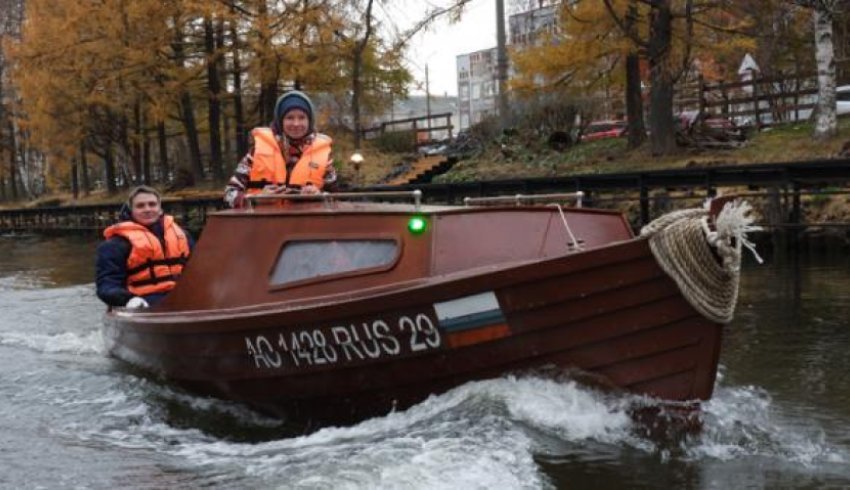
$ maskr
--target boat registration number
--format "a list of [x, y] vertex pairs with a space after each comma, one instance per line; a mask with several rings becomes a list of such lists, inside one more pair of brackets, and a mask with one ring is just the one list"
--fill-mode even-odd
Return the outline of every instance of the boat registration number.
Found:
[[381, 358], [403, 356], [438, 349], [442, 346], [443, 340], [434, 313], [414, 313], [327, 326], [291, 330], [274, 334], [261, 334], [246, 336], [245, 342], [248, 353], [257, 369], [294, 368], [305, 368], [333, 364], [373, 360]]

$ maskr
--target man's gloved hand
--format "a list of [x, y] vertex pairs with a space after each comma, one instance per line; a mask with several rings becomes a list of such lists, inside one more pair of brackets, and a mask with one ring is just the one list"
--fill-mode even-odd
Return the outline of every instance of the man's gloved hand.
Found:
[[320, 190], [316, 186], [309, 182], [302, 186], [299, 192], [303, 195], [312, 195], [319, 194]]
[[246, 196], [244, 192], [239, 192], [234, 196], [232, 204], [232, 208], [239, 209], [243, 208], [247, 206], [247, 201]]
[[142, 297], [135, 296], [128, 301], [125, 306], [127, 308], [148, 308], [149, 306], [148, 302]]

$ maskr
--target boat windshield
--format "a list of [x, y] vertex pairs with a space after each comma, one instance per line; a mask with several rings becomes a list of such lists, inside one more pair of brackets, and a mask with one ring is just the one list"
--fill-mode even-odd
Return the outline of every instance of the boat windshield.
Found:
[[286, 242], [271, 275], [271, 286], [281, 286], [321, 277], [342, 274], [362, 270], [367, 271], [391, 266], [397, 259], [399, 246], [396, 240], [388, 239], [354, 239], [336, 240], [298, 240]]

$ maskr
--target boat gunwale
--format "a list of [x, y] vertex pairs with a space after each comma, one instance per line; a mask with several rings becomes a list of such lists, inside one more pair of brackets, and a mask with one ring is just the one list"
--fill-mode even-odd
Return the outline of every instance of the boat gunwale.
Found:
[[[562, 260], [568, 257], [579, 256], [590, 253], [612, 253], [613, 257], [602, 262], [572, 261], [578, 265], [570, 266], [569, 273], [577, 273], [607, 266], [611, 264], [633, 260], [642, 254], [613, 254], [611, 250], [648, 241], [643, 236], [615, 242], [581, 252], [571, 252], [543, 259], [527, 259], [486, 265], [449, 273], [413, 279], [359, 289], [355, 292], [336, 293], [312, 297], [227, 308], [198, 310], [152, 311], [117, 308], [107, 311], [106, 316], [136, 324], [181, 324], [201, 322], [225, 322], [237, 319], [252, 319], [311, 310], [329, 306], [343, 308], [348, 305], [381, 297], [387, 298], [407, 295], [414, 291], [424, 289], [438, 289], [446, 283], [458, 282], [484, 275], [494, 274], [509, 275], [518, 271], [539, 267], [538, 278], [555, 275], [545, 264]], [[451, 292], [442, 297], [437, 293], [428, 301], [444, 301], [458, 296], [458, 292]], [[509, 286], [510, 281], [504, 280], [497, 285], [491, 285], [490, 290]], [[531, 282], [534, 278], [525, 278], [521, 282]], [[650, 251], [648, 256], [655, 260]]]
[[[262, 206], [250, 208], [219, 210], [208, 214], [209, 217], [235, 218], [242, 217], [297, 216], [315, 215], [352, 214], [394, 215], [400, 214], [433, 215], [445, 215], [483, 213], [512, 211], [513, 212], [553, 212], [558, 209], [552, 204], [528, 205], [480, 206], [442, 205], [423, 205], [365, 202], [338, 202], [299, 204], [292, 207]], [[622, 216], [620, 211], [614, 210], [568, 206], [561, 206], [566, 211], [584, 214], [596, 214]]]

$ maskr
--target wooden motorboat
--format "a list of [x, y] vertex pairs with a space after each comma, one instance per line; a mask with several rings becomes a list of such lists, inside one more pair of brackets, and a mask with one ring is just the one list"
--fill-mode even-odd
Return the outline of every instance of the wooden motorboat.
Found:
[[635, 237], [621, 213], [576, 207], [526, 205], [525, 201], [446, 207], [348, 201], [337, 195], [315, 199], [280, 198], [285, 204], [256, 206], [249, 210], [228, 210], [211, 215], [179, 283], [160, 305], [150, 310], [113, 309], [105, 315], [105, 335], [111, 355], [203, 394], [244, 402], [258, 409], [294, 419], [331, 423], [350, 422], [404, 408], [462, 383], [526, 369], [551, 367], [584, 371], [616, 387], [673, 401], [703, 401], [712, 395], [720, 351], [722, 324], [700, 315], [655, 258], [647, 238]]

